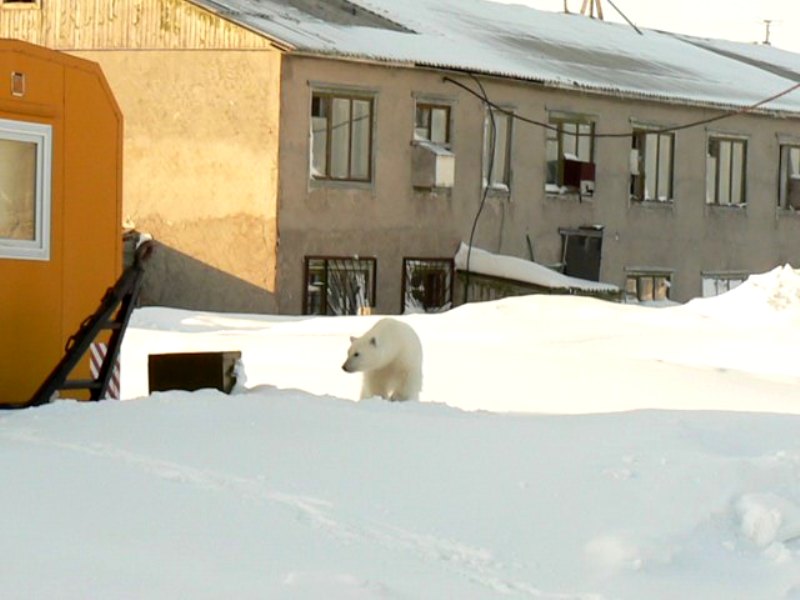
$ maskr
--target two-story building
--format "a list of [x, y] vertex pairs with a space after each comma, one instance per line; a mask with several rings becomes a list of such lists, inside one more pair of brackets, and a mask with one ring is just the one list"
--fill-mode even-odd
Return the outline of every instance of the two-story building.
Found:
[[409, 310], [438, 310], [452, 303], [455, 281], [453, 258], [461, 244], [554, 266], [567, 275], [624, 286], [631, 298], [684, 300], [729, 289], [748, 274], [800, 259], [800, 56], [776, 48], [698, 39], [481, 0], [229, 0], [224, 4], [210, 0], [1, 0], [0, 34], [73, 52], [101, 63], [126, 118], [124, 214], [129, 225], [152, 234], [162, 247], [145, 291], [148, 302], [190, 308], [306, 314], [398, 313]]

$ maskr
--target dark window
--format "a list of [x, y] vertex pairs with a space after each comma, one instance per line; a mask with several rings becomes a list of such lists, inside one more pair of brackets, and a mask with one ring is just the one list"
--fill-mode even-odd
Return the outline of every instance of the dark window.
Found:
[[778, 203], [779, 207], [785, 209], [800, 210], [800, 145], [781, 145], [780, 150], [780, 178]]
[[453, 261], [449, 259], [427, 259], [405, 258], [403, 268], [403, 313], [439, 312], [450, 309], [452, 305], [453, 277]]
[[564, 267], [564, 274], [571, 276], [593, 281], [599, 281], [602, 250], [602, 229], [587, 227], [576, 229], [561, 229], [562, 243], [562, 263]]
[[368, 97], [350, 96], [325, 93], [314, 93], [312, 97], [311, 116], [312, 138], [312, 176], [317, 179], [325, 179], [359, 181], [370, 181], [372, 176], [372, 143], [373, 99]]
[[306, 257], [306, 269], [303, 313], [317, 315], [352, 315], [368, 313], [375, 303], [375, 282], [376, 262], [374, 258], [350, 258]]
[[739, 206], [746, 204], [745, 189], [745, 180], [747, 151], [746, 140], [711, 137], [708, 142], [706, 200], [710, 204]]
[[643, 130], [635, 130], [632, 139], [631, 182], [631, 195], [634, 199], [642, 201], [670, 201], [673, 197], [672, 189], [673, 175], [674, 133], [662, 133]]

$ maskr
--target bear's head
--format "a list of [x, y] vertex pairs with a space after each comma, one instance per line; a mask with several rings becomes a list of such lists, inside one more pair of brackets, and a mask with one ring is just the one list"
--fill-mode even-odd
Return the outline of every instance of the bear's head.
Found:
[[384, 349], [377, 336], [370, 332], [359, 338], [352, 337], [347, 359], [342, 366], [343, 370], [350, 373], [355, 372], [368, 371], [380, 368], [386, 365], [388, 360], [385, 354]]

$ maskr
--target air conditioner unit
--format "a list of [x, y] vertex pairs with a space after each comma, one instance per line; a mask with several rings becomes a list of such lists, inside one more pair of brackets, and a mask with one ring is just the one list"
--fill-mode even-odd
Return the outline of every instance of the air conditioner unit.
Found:
[[455, 156], [453, 152], [437, 144], [426, 142], [415, 142], [412, 148], [412, 185], [416, 188], [432, 189], [437, 188], [452, 188], [454, 184]]
[[595, 163], [587, 162], [569, 159], [563, 159], [563, 185], [567, 187], [579, 190], [582, 195], [589, 195], [593, 194], [595, 185]]

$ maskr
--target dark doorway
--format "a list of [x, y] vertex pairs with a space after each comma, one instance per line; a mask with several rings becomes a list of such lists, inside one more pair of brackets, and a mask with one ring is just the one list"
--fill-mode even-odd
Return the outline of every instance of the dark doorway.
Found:
[[599, 281], [603, 231], [601, 226], [592, 226], [573, 229], [559, 229], [562, 239], [562, 261], [566, 275], [593, 281]]

